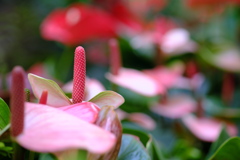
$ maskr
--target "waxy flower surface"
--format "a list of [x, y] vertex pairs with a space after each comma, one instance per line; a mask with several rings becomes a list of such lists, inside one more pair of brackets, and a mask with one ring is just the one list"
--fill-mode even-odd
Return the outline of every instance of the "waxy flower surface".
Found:
[[[54, 81], [45, 79], [41, 77], [31, 74], [28, 75], [31, 86], [35, 95], [41, 104], [27, 102], [23, 104], [24, 100], [20, 99], [14, 95], [23, 95], [23, 87], [18, 88], [17, 86], [24, 86], [23, 77], [21, 81], [17, 81], [19, 75], [13, 77], [13, 81], [18, 84], [13, 86], [13, 95], [12, 106], [13, 113], [19, 113], [15, 111], [24, 111], [24, 117], [15, 115], [12, 121], [12, 129], [17, 128], [18, 130], [13, 132], [14, 139], [22, 146], [27, 149], [39, 152], [48, 152], [53, 153], [57, 156], [60, 155], [56, 153], [74, 149], [83, 149], [95, 154], [102, 154], [108, 152], [115, 144], [117, 139], [116, 139], [115, 135], [93, 124], [96, 121], [101, 107], [108, 105], [114, 106], [116, 108], [123, 103], [124, 99], [119, 95], [112, 91], [106, 91], [99, 94], [90, 100], [91, 102], [83, 102], [82, 100], [84, 91], [83, 87], [85, 82], [85, 55], [83, 47], [77, 47], [75, 53], [74, 69], [79, 69], [74, 71], [74, 84], [73, 88], [75, 88], [74, 93], [73, 100], [69, 99]], [[17, 125], [19, 120], [24, 120], [21, 126]], [[15, 107], [17, 103], [21, 106], [17, 108]]]

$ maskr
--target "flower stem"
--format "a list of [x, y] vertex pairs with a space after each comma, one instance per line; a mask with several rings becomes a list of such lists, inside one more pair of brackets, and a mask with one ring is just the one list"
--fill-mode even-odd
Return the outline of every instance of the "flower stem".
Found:
[[120, 69], [122, 65], [120, 51], [118, 43], [116, 39], [112, 39], [109, 41], [110, 57], [110, 61], [111, 73], [114, 75], [118, 75], [119, 71], [119, 69]]
[[24, 156], [25, 158], [24, 154], [26, 150], [18, 144], [16, 143], [14, 143], [13, 146], [13, 155], [12, 160], [24, 160], [25, 159]]

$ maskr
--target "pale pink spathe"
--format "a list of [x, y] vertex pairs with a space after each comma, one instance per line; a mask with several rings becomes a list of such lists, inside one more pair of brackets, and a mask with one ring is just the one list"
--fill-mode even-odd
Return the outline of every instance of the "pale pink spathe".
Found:
[[133, 69], [121, 68], [119, 71], [118, 75], [116, 75], [116, 76], [109, 73], [106, 76], [110, 81], [117, 84], [121, 86], [129, 89], [140, 94], [147, 96], [155, 96], [157, 95], [165, 92], [165, 88], [158, 85], [158, 84], [154, 79], [147, 75], [142, 72]]
[[71, 149], [85, 149], [93, 153], [99, 154], [104, 153], [110, 150], [115, 144], [116, 139], [114, 135], [94, 125], [69, 114], [58, 109], [45, 105], [30, 103], [25, 103], [25, 119], [24, 130], [19, 136], [15, 137], [17, 142], [22, 146], [27, 149], [32, 150], [38, 152], [48, 152], [52, 153], [66, 150]]
[[81, 102], [83, 103], [79, 103], [67, 106], [59, 107], [58, 109], [68, 113], [77, 117], [85, 121], [90, 123], [94, 123], [96, 120], [98, 116], [98, 112], [100, 111], [100, 108], [96, 105], [94, 103], [88, 102]]
[[[220, 133], [222, 126], [224, 123], [224, 121], [221, 121], [216, 119], [204, 117], [200, 118], [198, 118], [190, 114], [190, 115], [183, 117], [183, 122], [190, 131], [198, 138], [204, 141], [210, 142], [214, 142], [218, 137]], [[228, 132], [230, 136], [236, 136], [237, 134], [237, 129], [235, 125], [231, 123], [225, 123], [226, 125], [227, 132]]]

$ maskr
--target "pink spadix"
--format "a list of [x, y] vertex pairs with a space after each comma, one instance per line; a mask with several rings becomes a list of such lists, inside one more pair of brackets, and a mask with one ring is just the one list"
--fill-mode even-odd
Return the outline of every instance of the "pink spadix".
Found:
[[10, 103], [11, 109], [11, 135], [14, 137], [18, 136], [21, 132], [22, 134], [24, 123], [24, 103], [25, 99], [24, 88], [24, 71], [20, 66], [16, 66], [13, 70], [12, 72], [11, 91], [11, 99]]
[[78, 46], [75, 51], [74, 64], [73, 84], [73, 86], [72, 99], [74, 104], [79, 103], [81, 103], [83, 99], [84, 95], [85, 85], [86, 67], [85, 52], [83, 48], [84, 47]]
[[42, 93], [41, 98], [40, 96], [39, 104], [47, 104], [48, 92], [49, 91], [44, 90]]
[[122, 66], [121, 62], [121, 58], [120, 51], [118, 43], [116, 39], [112, 39], [109, 41], [110, 57], [110, 61], [111, 73], [114, 75], [118, 75], [119, 71], [119, 70]]

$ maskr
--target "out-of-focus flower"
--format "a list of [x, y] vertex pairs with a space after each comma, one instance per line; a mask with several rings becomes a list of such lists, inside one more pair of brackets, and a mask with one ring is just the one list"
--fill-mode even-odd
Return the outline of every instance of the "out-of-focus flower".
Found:
[[169, 88], [174, 84], [181, 75], [183, 71], [183, 67], [181, 63], [177, 63], [168, 68], [164, 67], [158, 66], [152, 69], [140, 71], [138, 70], [125, 68], [121, 68], [121, 59], [120, 52], [116, 41], [116, 43], [110, 43], [111, 57], [111, 73], [106, 73], [106, 78], [112, 82], [118, 85], [129, 89], [145, 96], [155, 96], [160, 94], [164, 94], [167, 90]]
[[160, 11], [166, 4], [168, 2], [164, 0], [129, 0], [131, 1], [127, 0], [123, 0], [125, 4], [129, 9], [131, 11], [136, 15], [141, 18], [146, 18], [147, 14], [150, 14], [148, 13], [153, 11], [156, 12]]
[[157, 82], [152, 78], [148, 76], [140, 71], [132, 69], [121, 68], [119, 71], [119, 74], [116, 76], [109, 73], [106, 75], [107, 79], [116, 84], [129, 89], [140, 94], [147, 96], [154, 96], [162, 93], [165, 92], [165, 88], [161, 87], [163, 86], [158, 86]]
[[190, 39], [190, 36], [187, 30], [181, 28], [177, 28], [169, 31], [163, 36], [162, 42], [160, 45], [161, 50], [165, 53], [170, 55], [173, 54], [178, 54], [188, 52], [193, 52], [196, 50], [197, 44]]
[[185, 116], [182, 118], [183, 122], [190, 131], [198, 138], [204, 141], [211, 142], [215, 141], [218, 137], [220, 133], [222, 125], [223, 124], [225, 123], [226, 124], [226, 128], [230, 136], [236, 136], [237, 134], [237, 128], [234, 124], [211, 118], [204, 117], [198, 118], [190, 114], [186, 116]]
[[197, 104], [194, 100], [194, 99], [189, 96], [183, 95], [177, 95], [173, 96], [167, 97], [167, 100], [164, 102], [160, 102], [152, 105], [150, 109], [155, 113], [156, 113], [165, 117], [175, 119], [183, 117], [188, 114], [193, 112], [196, 110], [196, 106]]
[[195, 52], [197, 48], [197, 44], [193, 41], [190, 39], [190, 35], [188, 31], [186, 29], [180, 28], [171, 20], [166, 18], [161, 18], [154, 20], [154, 21], [151, 26], [153, 27], [151, 27], [146, 29], [142, 32], [133, 36], [132, 36], [130, 44], [131, 44], [133, 48], [138, 49], [143, 49], [150, 48], [154, 46], [156, 46], [160, 48], [163, 55], [165, 56], [169, 56], [177, 54], [181, 54], [189, 52]]
[[37, 63], [35, 64], [28, 69], [27, 72], [30, 73], [43, 77], [47, 78], [51, 78], [52, 77], [48, 74], [46, 69], [43, 63]]
[[240, 70], [240, 58], [239, 51], [236, 49], [230, 49], [225, 51], [224, 51], [218, 54], [210, 55], [209, 59], [211, 59], [211, 63], [216, 66], [224, 70], [234, 72], [239, 72]]
[[154, 120], [149, 116], [146, 114], [138, 112], [132, 113], [128, 113], [120, 109], [117, 110], [117, 111], [119, 119], [122, 120], [129, 120], [129, 121], [138, 125], [145, 129], [150, 130], [154, 130], [156, 128], [156, 124]]
[[[86, 84], [84, 96], [84, 100], [87, 101], [94, 97], [95, 96], [99, 93], [104, 91], [105, 89], [105, 88], [98, 80], [90, 78], [86, 78], [86, 82], [85, 82]], [[63, 91], [69, 93], [71, 93], [73, 88], [73, 81], [71, 81], [69, 82], [62, 87]]]
[[116, 22], [114, 18], [106, 12], [102, 10], [92, 6], [88, 6], [83, 4], [74, 4], [64, 9], [58, 9], [49, 14], [43, 22], [41, 26], [41, 33], [44, 38], [48, 40], [52, 40], [60, 42], [67, 45], [75, 45], [83, 42], [89, 40], [96, 38], [107, 38], [116, 36]]

